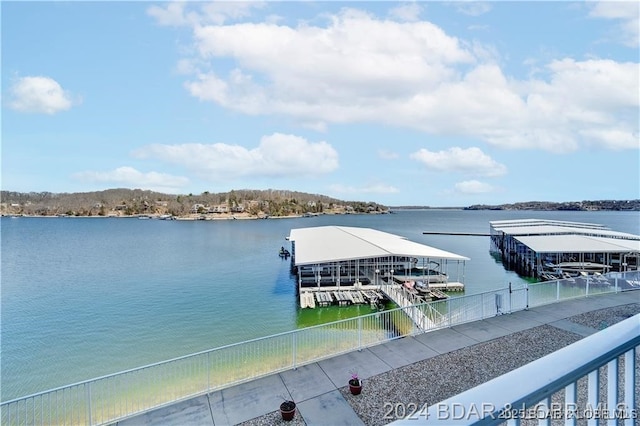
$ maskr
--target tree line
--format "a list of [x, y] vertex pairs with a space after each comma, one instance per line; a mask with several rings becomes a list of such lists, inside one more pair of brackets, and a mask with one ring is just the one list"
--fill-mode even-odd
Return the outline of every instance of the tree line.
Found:
[[313, 194], [295, 191], [270, 189], [266, 190], [233, 190], [228, 192], [192, 194], [173, 195], [148, 190], [119, 188], [101, 191], [77, 193], [24, 192], [0, 191], [1, 201], [0, 206], [2, 214], [14, 214], [48, 216], [64, 215], [77, 216], [139, 215], [144, 214], [166, 214], [176, 216], [183, 216], [193, 213], [209, 213], [208, 207], [223, 206], [230, 212], [243, 212], [257, 216], [261, 215], [276, 216], [299, 215], [310, 213], [322, 213], [330, 210], [341, 209], [357, 213], [387, 211], [385, 207], [375, 202], [345, 201], [318, 194]]
[[590, 201], [568, 202], [546, 202], [536, 201], [522, 202], [510, 204], [490, 205], [481, 204], [469, 206], [464, 209], [469, 210], [528, 210], [581, 211], [595, 211], [599, 210], [618, 211], [640, 211], [640, 199], [634, 200], [604, 200]]

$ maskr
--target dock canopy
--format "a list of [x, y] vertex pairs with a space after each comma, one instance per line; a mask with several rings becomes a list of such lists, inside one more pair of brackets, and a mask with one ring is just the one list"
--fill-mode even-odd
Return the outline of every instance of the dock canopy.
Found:
[[566, 263], [578, 263], [584, 265], [601, 265], [603, 270], [614, 272], [640, 269], [640, 236], [612, 230], [600, 224], [533, 219], [490, 221], [491, 252], [500, 253], [503, 263], [523, 275], [549, 279], [562, 269], [557, 266]]
[[292, 229], [288, 239], [295, 243], [295, 266], [329, 263], [360, 259], [391, 257], [406, 257], [466, 261], [470, 258], [411, 241], [404, 237], [368, 228], [336, 226], [322, 226], [317, 227]]
[[616, 238], [598, 237], [579, 235], [543, 235], [539, 236], [526, 236], [514, 237], [514, 239], [538, 253], [636, 253], [640, 253], [640, 240], [627, 240]]

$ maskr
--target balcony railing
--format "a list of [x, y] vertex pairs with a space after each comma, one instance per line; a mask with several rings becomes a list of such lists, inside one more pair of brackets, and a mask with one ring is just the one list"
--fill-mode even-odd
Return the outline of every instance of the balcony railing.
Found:
[[[296, 330], [201, 352], [61, 387], [0, 403], [0, 425], [36, 425], [41, 424], [80, 425], [98, 425], [107, 424], [213, 391], [352, 351], [372, 346], [405, 336], [417, 334], [554, 302], [601, 293], [621, 292], [623, 281], [627, 288], [640, 287], [640, 271], [612, 274], [607, 277], [608, 283], [572, 283], [564, 280], [538, 283], [519, 288], [506, 288], [484, 293], [459, 297], [383, 311], [359, 317]], [[411, 318], [420, 318], [420, 325], [416, 324]]]
[[636, 354], [640, 347], [640, 313], [555, 352], [444, 401], [435, 404], [409, 418], [392, 422], [393, 426], [424, 424], [468, 425], [519, 424], [586, 424], [635, 425], [640, 417], [635, 392], [640, 374], [636, 366]]

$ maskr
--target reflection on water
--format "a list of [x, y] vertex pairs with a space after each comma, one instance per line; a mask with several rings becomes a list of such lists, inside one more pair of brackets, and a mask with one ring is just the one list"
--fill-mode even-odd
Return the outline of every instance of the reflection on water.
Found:
[[[319, 307], [312, 309], [306, 308], [304, 309], [298, 308], [297, 313], [297, 328], [302, 328], [356, 317], [378, 312], [378, 309], [373, 308], [368, 304], [360, 304], [362, 305], [338, 306]], [[394, 303], [389, 301], [385, 304], [385, 309], [392, 309], [397, 307]]]

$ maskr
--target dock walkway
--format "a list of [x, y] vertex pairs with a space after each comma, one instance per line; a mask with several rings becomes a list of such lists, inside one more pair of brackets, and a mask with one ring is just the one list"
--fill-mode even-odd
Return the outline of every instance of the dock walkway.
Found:
[[306, 289], [300, 292], [299, 298], [301, 308], [307, 308], [324, 307], [336, 304], [340, 306], [345, 306], [357, 304], [374, 304], [379, 300], [383, 299], [384, 295], [382, 291], [377, 288], [379, 287], [370, 285], [365, 287], [361, 286], [357, 288], [346, 287], [331, 287], [316, 289]]
[[[374, 422], [363, 412], [382, 412], [382, 405], [358, 411], [359, 405], [377, 402], [377, 396], [390, 392], [389, 388], [374, 389], [377, 379], [385, 375], [406, 375], [414, 364], [427, 360], [436, 360], [440, 357], [449, 357], [455, 352], [502, 339], [516, 340], [519, 334], [545, 326], [547, 331], [572, 336], [575, 341], [599, 330], [566, 319], [577, 315], [603, 309], [619, 309], [627, 305], [640, 304], [640, 291], [627, 291], [621, 293], [597, 295], [550, 304], [508, 314], [395, 340], [359, 351], [352, 352], [214, 392], [170, 405], [117, 423], [118, 426], [150, 425], [237, 425], [251, 426], [280, 424], [309, 425], [376, 425], [389, 423], [396, 419], [382, 420], [379, 415]], [[282, 422], [278, 409], [283, 397], [297, 401], [297, 411], [292, 422]], [[363, 393], [356, 397], [349, 395], [346, 387], [351, 371], [357, 371], [364, 382]], [[407, 389], [395, 389], [389, 403], [405, 401]], [[424, 388], [428, 389], [432, 381], [456, 379], [448, 376], [443, 378], [433, 377], [424, 381]], [[430, 374], [449, 375], [447, 370]], [[412, 380], [400, 380], [400, 383], [410, 383]]]

